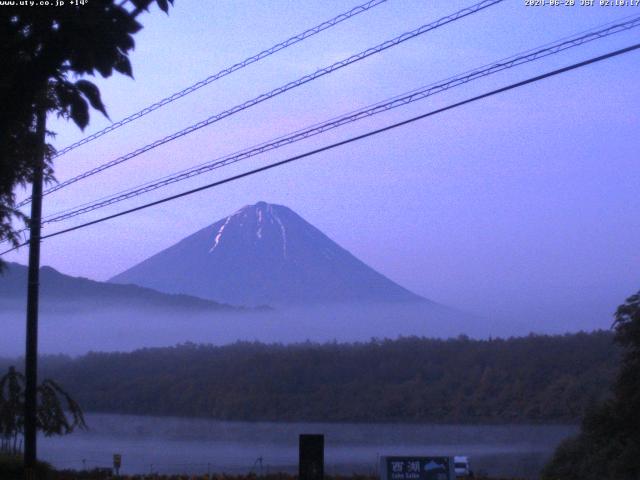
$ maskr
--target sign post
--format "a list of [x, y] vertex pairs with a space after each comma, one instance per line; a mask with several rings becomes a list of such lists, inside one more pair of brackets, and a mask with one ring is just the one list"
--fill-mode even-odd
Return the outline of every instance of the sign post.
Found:
[[113, 457], [113, 467], [115, 471], [116, 476], [119, 476], [119, 472], [121, 465], [121, 461], [122, 459], [121, 454], [114, 454]]
[[413, 456], [384, 456], [380, 458], [380, 480], [455, 480], [455, 471], [453, 457], [441, 456], [415, 457]]

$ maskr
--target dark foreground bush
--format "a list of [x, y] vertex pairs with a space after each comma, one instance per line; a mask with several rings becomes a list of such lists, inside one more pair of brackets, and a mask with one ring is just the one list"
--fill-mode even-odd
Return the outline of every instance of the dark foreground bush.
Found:
[[[24, 480], [24, 475], [23, 462], [21, 457], [12, 455], [0, 454], [0, 479], [5, 480]], [[38, 462], [36, 470], [38, 480], [55, 480], [54, 472], [51, 466], [44, 462]]]
[[615, 329], [615, 340], [622, 348], [621, 366], [611, 393], [611, 398], [586, 413], [579, 435], [562, 443], [542, 474], [543, 480], [640, 480], [640, 424], [639, 420], [640, 404], [640, 292], [627, 299], [626, 303], [620, 306], [616, 312]]

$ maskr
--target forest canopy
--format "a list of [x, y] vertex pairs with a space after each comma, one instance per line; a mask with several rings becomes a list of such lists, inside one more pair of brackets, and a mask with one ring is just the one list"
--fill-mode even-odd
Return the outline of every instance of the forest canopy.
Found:
[[230, 420], [259, 420], [356, 421], [369, 422], [404, 421], [462, 423], [577, 423], [588, 408], [604, 399], [614, 379], [620, 355], [610, 331], [558, 336], [532, 336], [511, 339], [471, 340], [465, 337], [443, 340], [413, 337], [353, 344], [323, 344], [269, 345], [257, 343], [241, 343], [225, 346], [187, 344], [174, 347], [145, 349], [127, 353], [91, 353], [74, 359], [62, 356], [42, 358], [42, 375], [59, 380], [86, 411], [157, 415], [197, 416]]

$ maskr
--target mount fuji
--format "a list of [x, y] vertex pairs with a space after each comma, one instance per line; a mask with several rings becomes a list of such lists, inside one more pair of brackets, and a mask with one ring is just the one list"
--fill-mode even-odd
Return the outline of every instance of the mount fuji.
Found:
[[186, 238], [110, 279], [112, 283], [133, 284], [172, 294], [186, 294], [230, 304], [248, 306], [269, 305], [273, 306], [342, 303], [433, 303], [402, 287], [365, 264], [287, 207], [258, 201], [255, 205], [247, 206]]

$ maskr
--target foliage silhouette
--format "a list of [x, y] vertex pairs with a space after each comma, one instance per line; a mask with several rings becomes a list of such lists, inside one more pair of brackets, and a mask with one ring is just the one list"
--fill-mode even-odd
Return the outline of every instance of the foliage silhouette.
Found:
[[[7, 240], [16, 245], [21, 237], [11, 221], [27, 219], [15, 206], [15, 187], [27, 185], [31, 180], [41, 147], [35, 131], [37, 113], [45, 110], [71, 120], [83, 130], [89, 122], [89, 106], [107, 115], [97, 86], [86, 79], [75, 80], [79, 76], [94, 75], [98, 73], [103, 77], [110, 77], [114, 71], [132, 77], [132, 68], [127, 54], [134, 48], [133, 35], [143, 27], [135, 18], [155, 2], [165, 13], [174, 0], [129, 0], [134, 10], [128, 11], [125, 7], [126, 2], [114, 0], [92, 0], [84, 5], [66, 5], [62, 8], [31, 8], [27, 6], [3, 6], [0, 10], [0, 57], [2, 61], [0, 72], [0, 195], [0, 241]], [[52, 147], [48, 145], [45, 150], [45, 179], [53, 180]]]
[[612, 396], [599, 406], [590, 409], [585, 415], [579, 435], [566, 441], [560, 445], [552, 459], [543, 472], [543, 479], [549, 480], [637, 480], [640, 476], [640, 291], [630, 297], [616, 311], [614, 324], [615, 332], [614, 340], [622, 349], [620, 369], [612, 389]]
[[[82, 411], [78, 404], [55, 382], [51, 380], [45, 380], [37, 387], [37, 429], [46, 436], [65, 435], [70, 433], [77, 428], [84, 429], [86, 425]], [[7, 374], [0, 378], [0, 453], [9, 454], [17, 454], [20, 449], [19, 438], [24, 434], [24, 395], [25, 377], [11, 365]]]

